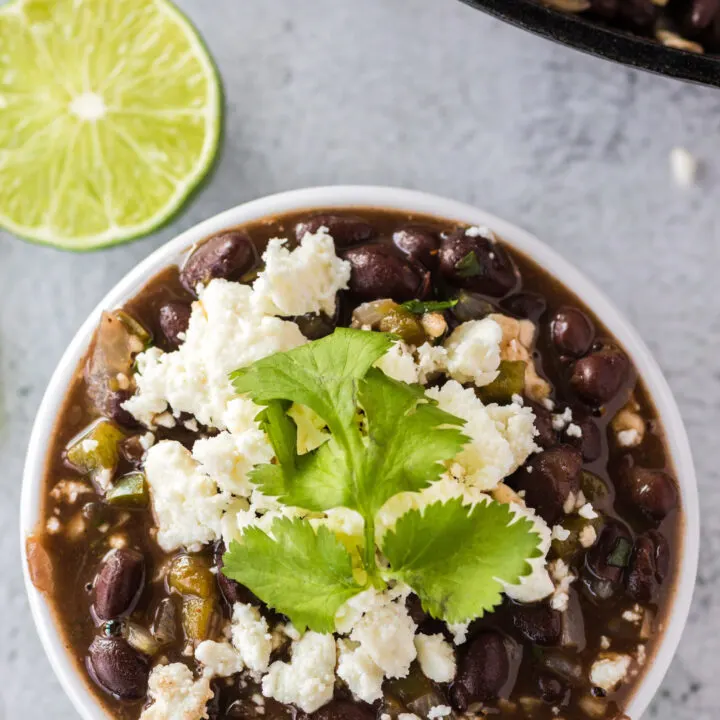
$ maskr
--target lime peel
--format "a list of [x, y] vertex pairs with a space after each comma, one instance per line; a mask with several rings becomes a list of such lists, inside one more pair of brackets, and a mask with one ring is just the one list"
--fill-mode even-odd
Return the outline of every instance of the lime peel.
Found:
[[0, 8], [0, 189], [0, 226], [29, 240], [71, 250], [91, 250], [116, 244], [153, 231], [175, 213], [207, 173], [216, 155], [221, 129], [221, 88], [213, 62], [191, 23], [167, 0], [125, 0], [121, 3], [108, 3], [104, 0], [16, 0]]

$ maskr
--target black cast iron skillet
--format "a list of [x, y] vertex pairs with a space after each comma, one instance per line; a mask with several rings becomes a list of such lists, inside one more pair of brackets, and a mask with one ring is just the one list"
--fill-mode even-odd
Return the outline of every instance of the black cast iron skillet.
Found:
[[618, 29], [603, 26], [577, 15], [561, 13], [542, 6], [531, 0], [461, 0], [469, 5], [529, 31], [594, 55], [659, 74], [720, 88], [720, 56], [703, 55], [674, 49]]

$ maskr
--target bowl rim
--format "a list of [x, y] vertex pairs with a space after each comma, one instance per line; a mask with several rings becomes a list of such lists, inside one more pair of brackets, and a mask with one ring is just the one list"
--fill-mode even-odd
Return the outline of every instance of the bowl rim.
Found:
[[491, 227], [512, 247], [529, 256], [579, 296], [597, 315], [628, 352], [645, 382], [664, 426], [683, 502], [684, 521], [681, 533], [682, 557], [668, 622], [651, 666], [646, 669], [626, 711], [637, 719], [645, 710], [658, 688], [677, 648], [689, 611], [696, 577], [699, 547], [699, 510], [697, 485], [689, 441], [679, 410], [662, 372], [640, 336], [603, 293], [578, 270], [555, 251], [527, 231], [470, 205], [418, 191], [378, 186], [328, 186], [293, 190], [263, 197], [240, 205], [203, 221], [162, 245], [132, 269], [111, 289], [90, 314], [69, 344], [52, 376], [37, 413], [30, 438], [23, 477], [20, 512], [21, 553], [25, 585], [35, 625], [56, 676], [83, 720], [107, 720], [107, 716], [67, 651], [47, 600], [31, 583], [25, 548], [26, 539], [39, 525], [47, 447], [71, 378], [88, 345], [103, 310], [117, 306], [131, 297], [157, 272], [180, 259], [191, 246], [215, 232], [265, 217], [287, 212], [336, 207], [364, 207], [432, 215], [450, 220]]
[[460, 0], [468, 5], [530, 32], [598, 57], [664, 76], [715, 87], [720, 86], [720, 57], [696, 53], [666, 46], [652, 39], [633, 34], [627, 31], [593, 22], [580, 15], [561, 12], [542, 5], [536, 0]]

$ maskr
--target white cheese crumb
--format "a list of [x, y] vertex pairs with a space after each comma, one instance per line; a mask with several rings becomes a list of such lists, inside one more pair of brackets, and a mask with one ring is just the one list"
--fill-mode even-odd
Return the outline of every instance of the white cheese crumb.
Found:
[[417, 626], [409, 615], [403, 602], [386, 602], [372, 607], [354, 624], [350, 637], [352, 641], [359, 643], [373, 661], [382, 669], [385, 676], [392, 678], [404, 677], [408, 674], [410, 665], [416, 656], [414, 637]]
[[619, 431], [616, 436], [620, 446], [625, 447], [633, 447], [639, 444], [640, 435], [636, 429], [630, 427], [630, 429]]
[[421, 633], [415, 636], [414, 642], [420, 667], [425, 676], [438, 683], [446, 683], [452, 681], [456, 673], [456, 663], [455, 654], [452, 647], [444, 638], [442, 634], [425, 635]]
[[345, 640], [338, 640], [337, 646], [338, 652], [338, 659], [337, 674], [347, 685], [354, 696], [368, 703], [372, 703], [382, 698], [383, 694], [382, 687], [384, 676], [383, 670], [377, 665], [363, 648]]
[[428, 720], [437, 720], [435, 719], [446, 717], [452, 714], [452, 707], [445, 705], [438, 705], [431, 708], [430, 709], [427, 716]]
[[142, 448], [146, 453], [155, 443], [155, 435], [151, 432], [147, 432], [139, 437], [139, 443]]
[[266, 619], [261, 616], [257, 608], [249, 604], [235, 603], [233, 613], [231, 630], [232, 644], [238, 652], [245, 666], [256, 672], [264, 672], [268, 667], [272, 650], [272, 635], [269, 630]]
[[590, 680], [593, 685], [599, 687], [608, 692], [613, 692], [617, 687], [625, 678], [629, 669], [632, 659], [630, 656], [616, 653], [602, 653], [596, 661], [592, 665], [590, 673]]
[[204, 667], [203, 672], [205, 676], [212, 677], [228, 677], [243, 670], [244, 664], [240, 655], [236, 649], [226, 642], [218, 642], [207, 640], [200, 643], [195, 650], [195, 657]]
[[416, 714], [412, 713], [401, 713], [397, 716], [397, 720], [422, 720]]
[[588, 524], [583, 527], [579, 534], [578, 538], [580, 543], [583, 548], [588, 548], [592, 546], [595, 542], [597, 538], [597, 533], [593, 525]]
[[220, 536], [221, 518], [228, 506], [229, 495], [219, 492], [216, 482], [203, 473], [188, 451], [177, 441], [163, 441], [150, 448], [147, 454], [145, 469], [155, 517], [158, 525], [157, 542], [164, 551], [169, 552], [183, 546], [192, 551], [198, 551], [202, 545], [212, 542]]
[[566, 540], [570, 537], [570, 531], [561, 525], [555, 525], [552, 530], [552, 540], [558, 540], [562, 542]]
[[579, 516], [589, 520], [596, 519], [598, 516], [590, 502], [584, 504], [579, 508], [578, 513]]
[[582, 438], [582, 430], [580, 426], [576, 424], [571, 422], [568, 425], [565, 431], [568, 436], [578, 438]]
[[541, 402], [544, 407], [548, 410], [552, 412], [555, 408], [555, 404], [552, 400], [548, 398], [544, 398]]
[[336, 256], [334, 241], [325, 228], [320, 228], [316, 234], [306, 233], [299, 246], [290, 251], [284, 246], [286, 240], [279, 238], [271, 239], [263, 256], [265, 267], [253, 285], [253, 303], [260, 312], [269, 315], [289, 316], [323, 312], [332, 317], [335, 312], [337, 291], [347, 288], [351, 270], [351, 263]]
[[335, 680], [336, 650], [334, 637], [330, 634], [321, 634], [309, 631], [299, 640], [293, 643], [290, 663], [278, 661], [272, 663], [267, 674], [262, 678], [262, 692], [265, 697], [270, 697], [284, 704], [293, 703], [306, 713], [312, 713], [332, 700]]
[[481, 237], [490, 240], [494, 240], [494, 235], [492, 231], [486, 226], [471, 226], [466, 229], [465, 234], [468, 237]]
[[153, 703], [140, 715], [140, 720], [186, 720], [190, 718], [197, 719], [206, 716], [205, 707], [214, 694], [210, 686], [210, 680], [207, 676], [195, 680], [193, 674], [187, 666], [179, 662], [167, 665], [157, 665], [151, 672], [148, 683], [148, 699]]
[[164, 414], [170, 405], [175, 413], [188, 412], [204, 425], [221, 429], [230, 429], [228, 417], [229, 405], [236, 396], [229, 379], [229, 373], [274, 353], [289, 350], [307, 342], [295, 323], [259, 314], [252, 306], [252, 291], [247, 285], [216, 279], [199, 289], [199, 300], [193, 304], [186, 340], [175, 352], [164, 353], [157, 348], [151, 348], [137, 356], [138, 372], [134, 375], [138, 391], [122, 406], [147, 427], [153, 427], [156, 416]]
[[193, 417], [191, 419], [184, 421], [183, 425], [187, 430], [191, 432], [195, 432], [195, 433], [199, 431], [199, 426], [197, 422]]
[[698, 167], [698, 161], [685, 147], [676, 147], [671, 150], [669, 158], [673, 178], [676, 184], [682, 188], [689, 188], [695, 184]]
[[568, 424], [572, 422], [573, 418], [572, 410], [568, 407], [562, 413], [558, 414], [554, 414], [552, 417], [552, 426], [554, 430], [558, 431], [562, 431]]
[[524, 398], [520, 395], [516, 393], [511, 396], [511, 402], [518, 405], [523, 406], [524, 404]]
[[637, 647], [637, 652], [636, 659], [639, 666], [642, 667], [645, 665], [647, 659], [646, 646], [643, 644], [639, 644]]
[[534, 416], [530, 408], [514, 405], [504, 406], [490, 405], [485, 407], [475, 394], [473, 388], [464, 388], [457, 382], [451, 379], [441, 388], [429, 388], [427, 395], [438, 402], [439, 408], [468, 421], [462, 431], [472, 439], [455, 458], [450, 470], [455, 476], [456, 468], [460, 468], [462, 472], [461, 481], [468, 485], [481, 490], [492, 490], [506, 476], [519, 467], [536, 447], [534, 440], [535, 435]]
[[550, 602], [550, 606], [554, 609], [561, 612], [567, 611], [569, 604], [569, 592], [571, 584], [578, 578], [570, 572], [569, 566], [563, 560], [558, 558], [550, 563], [548, 567], [554, 586], [554, 590]]
[[159, 426], [165, 428], [170, 429], [174, 428], [177, 424], [175, 417], [169, 412], [164, 412], [154, 417], [154, 423]]
[[455, 645], [459, 646], [463, 644], [467, 641], [467, 635], [469, 627], [469, 623], [447, 623], [447, 628], [453, 636], [453, 640]]
[[114, 549], [121, 549], [127, 547], [128, 543], [127, 537], [120, 533], [116, 533], [108, 537], [107, 541], [109, 546]]
[[643, 621], [644, 611], [640, 605], [636, 604], [633, 607], [633, 608], [625, 610], [621, 615], [622, 619], [630, 623], [635, 624], [639, 624]]
[[500, 342], [502, 338], [502, 329], [496, 321], [489, 318], [462, 323], [454, 330], [444, 344], [447, 354], [446, 370], [451, 377], [461, 383], [473, 382], [477, 386], [487, 385], [499, 376], [500, 352]]
[[608, 637], [603, 635], [600, 639], [600, 645], [601, 649], [606, 650], [608, 650], [611, 646], [611, 641]]
[[82, 440], [80, 444], [82, 451], [87, 454], [91, 453], [97, 449], [99, 444], [97, 440], [91, 438], [87, 438]]
[[50, 492], [51, 497], [56, 500], [70, 505], [75, 504], [80, 497], [86, 494], [90, 494], [94, 492], [90, 486], [82, 482], [68, 479], [58, 481]]
[[410, 384], [419, 382], [419, 369], [415, 362], [413, 355], [405, 344], [401, 342], [393, 343], [390, 349], [374, 364], [381, 370], [390, 377], [396, 380]]
[[61, 523], [57, 517], [51, 516], [46, 523], [46, 531], [52, 535], [57, 534], [61, 531], [62, 527]]

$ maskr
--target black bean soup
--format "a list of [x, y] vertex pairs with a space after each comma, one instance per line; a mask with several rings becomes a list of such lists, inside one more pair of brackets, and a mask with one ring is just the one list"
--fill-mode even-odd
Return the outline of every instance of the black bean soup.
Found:
[[[679, 499], [661, 426], [642, 382], [618, 343], [578, 299], [533, 261], [479, 234], [468, 234], [455, 223], [428, 217], [361, 208], [286, 214], [220, 233], [195, 250], [182, 270], [174, 266], [157, 275], [120, 312], [108, 313], [84, 362], [79, 366], [58, 421], [47, 464], [44, 525], [27, 543], [33, 582], [51, 598], [69, 650], [112, 718], [136, 720], [145, 706], [149, 670], [159, 662], [183, 662], [196, 669], [187, 642], [216, 637], [234, 601], [259, 603], [247, 590], [215, 571], [224, 549], [215, 545], [198, 554], [164, 554], [154, 540], [154, 521], [140, 469], [146, 431], [120, 405], [132, 392], [132, 355], [152, 343], [167, 351], [176, 348], [188, 323], [194, 286], [215, 277], [251, 283], [260, 268], [262, 250], [270, 237], [300, 238], [305, 230], [328, 226], [338, 252], [353, 264], [349, 291], [342, 291], [337, 317], [311, 316], [296, 319], [307, 338], [315, 339], [350, 321], [354, 307], [375, 299], [460, 298], [457, 306], [443, 312], [447, 332], [462, 322], [495, 313], [537, 324], [531, 357], [541, 383], [550, 383], [550, 396], [543, 400], [524, 399], [535, 410], [540, 451], [505, 482], [552, 526], [562, 524], [566, 531], [554, 536], [548, 562], [561, 558], [577, 579], [567, 590], [567, 608], [556, 610], [548, 600], [526, 606], [506, 598], [501, 608], [470, 625], [467, 642], [457, 647], [457, 674], [452, 684], [433, 684], [414, 665], [408, 678], [384, 681], [384, 699], [373, 706], [355, 700], [339, 680], [333, 701], [310, 716], [325, 720], [391, 718], [410, 711], [425, 719], [428, 707], [447, 704], [458, 719], [469, 709], [492, 716], [539, 719], [620, 718], [637, 682], [650, 663], [669, 611], [681, 548]], [[207, 705], [208, 718], [305, 718], [304, 712], [269, 699], [260, 707], [250, 700], [260, 687], [247, 677], [213, 680], [214, 697]], [[630, 657], [626, 679], [610, 692], [592, 684], [590, 669], [599, 657]], [[115, 374], [118, 358], [105, 357], [114, 380], [97, 367], [102, 332], [131, 334], [130, 352], [120, 353], [129, 375]], [[175, 439], [188, 447], [208, 430], [179, 424], [173, 428], [157, 427], [156, 439]], [[73, 441], [100, 418], [108, 420], [80, 460]], [[446, 633], [445, 625], [428, 617], [412, 594], [407, 602], [420, 628]], [[192, 583], [202, 586], [192, 616], [180, 611], [183, 594]], [[566, 514], [576, 496], [592, 502], [597, 518]], [[111, 489], [101, 495], [87, 477], [99, 467]], [[472, 256], [477, 272], [463, 272]], [[403, 334], [402, 322], [391, 329]]]

